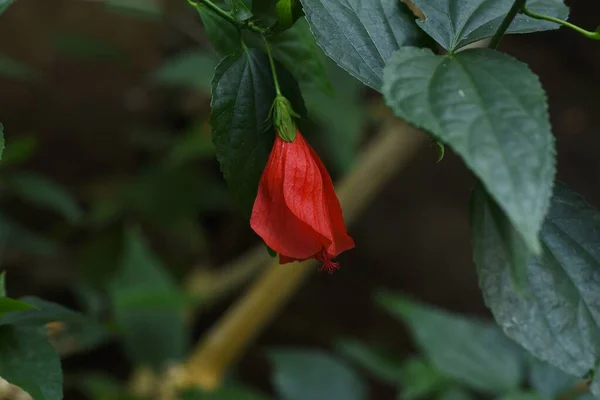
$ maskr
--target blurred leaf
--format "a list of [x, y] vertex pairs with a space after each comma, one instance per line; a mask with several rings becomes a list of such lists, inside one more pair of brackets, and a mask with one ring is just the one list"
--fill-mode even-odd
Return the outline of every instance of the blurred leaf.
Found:
[[114, 275], [118, 268], [119, 261], [122, 254], [123, 246], [123, 234], [120, 225], [118, 228], [108, 229], [101, 233], [93, 236], [79, 247], [79, 251], [78, 264], [79, 279], [95, 289], [105, 288]]
[[34, 309], [32, 305], [13, 299], [3, 296], [5, 296], [3, 288], [0, 291], [0, 295], [3, 297], [0, 297], [0, 318], [10, 313], [15, 312]]
[[[0, 150], [0, 157], [2, 161], [1, 166], [17, 165], [29, 160], [33, 155], [37, 149], [39, 143], [37, 137], [33, 135], [28, 135], [10, 139], [7, 147], [5, 148], [3, 154]], [[0, 135], [2, 131], [2, 128], [0, 124]]]
[[27, 392], [36, 400], [62, 400], [63, 396], [62, 390], [63, 380], [59, 356], [46, 338], [45, 330], [38, 328], [3, 326], [0, 329], [0, 375], [10, 383], [16, 385]]
[[6, 297], [6, 288], [5, 284], [6, 272], [2, 272], [1, 274], [0, 272], [0, 297]]
[[26, 253], [36, 256], [48, 256], [56, 251], [56, 244], [46, 238], [31, 231], [27, 228], [20, 224], [7, 218], [0, 213], [0, 248], [13, 250], [17, 249]]
[[0, 159], [1, 161], [4, 155], [5, 146], [4, 129], [3, 125], [0, 122]]
[[200, 3], [196, 7], [202, 21], [206, 35], [214, 48], [219, 55], [224, 57], [237, 52], [241, 52], [241, 36], [238, 28], [215, 13], [204, 5]]
[[352, 369], [340, 360], [327, 354], [318, 351], [308, 350], [280, 349], [267, 353], [273, 365], [274, 370], [272, 380], [277, 391], [283, 400], [330, 400], [334, 399], [347, 400], [367, 400], [367, 386], [365, 381]]
[[269, 42], [271, 43], [273, 54], [291, 74], [295, 77], [302, 88], [307, 87], [313, 87], [331, 96], [333, 95], [334, 90], [327, 74], [324, 64], [324, 55], [318, 47], [312, 34], [305, 18], [301, 18], [289, 29], [283, 32], [269, 37]]
[[246, 21], [252, 17], [251, 7], [251, 3], [248, 7], [244, 0], [228, 0], [229, 6], [230, 4], [230, 9], [235, 19], [239, 21]]
[[199, 121], [183, 136], [175, 141], [165, 158], [165, 165], [169, 167], [176, 167], [189, 161], [196, 159], [204, 160], [208, 158], [212, 159], [215, 155], [215, 148], [210, 133], [204, 129], [204, 121]]
[[13, 173], [7, 179], [7, 189], [17, 197], [36, 206], [42, 207], [60, 213], [72, 223], [78, 222], [81, 218], [83, 213], [76, 201], [68, 192], [59, 185], [48, 179], [39, 175], [31, 173]]
[[96, 373], [87, 373], [73, 376], [73, 380], [86, 397], [92, 400], [134, 400], [137, 398], [132, 395], [127, 387], [122, 383], [107, 375]]
[[115, 60], [124, 58], [124, 54], [106, 42], [95, 38], [84, 36], [78, 33], [73, 33], [61, 32], [54, 37], [54, 46], [57, 51], [79, 58], [84, 59], [96, 60], [105, 59]]
[[[250, 49], [242, 53], [227, 57], [218, 66], [213, 81], [211, 123], [217, 157], [233, 198], [245, 216], [249, 217], [256, 195], [261, 174], [272, 148], [274, 133], [268, 118], [275, 94], [268, 57], [258, 50]], [[302, 116], [307, 114], [297, 84], [284, 68], [278, 66], [278, 74], [282, 92], [292, 103], [294, 110]]]
[[479, 391], [495, 393], [503, 393], [518, 388], [522, 378], [521, 356], [516, 346], [493, 324], [453, 314], [414, 302], [403, 296], [381, 291], [377, 296], [377, 302], [383, 308], [406, 323], [410, 329], [416, 342], [427, 357], [439, 371]]
[[542, 362], [532, 358], [529, 376], [529, 382], [532, 388], [539, 394], [548, 399], [554, 399], [575, 387], [580, 380], [576, 377], [567, 374], [561, 370], [547, 363]]
[[472, 400], [476, 398], [469, 393], [469, 392], [464, 389], [455, 387], [446, 391], [436, 398], [439, 400]]
[[129, 357], [138, 364], [150, 366], [156, 370], [162, 369], [168, 362], [179, 359], [184, 356], [188, 343], [188, 334], [183, 312], [182, 302], [183, 294], [161, 264], [151, 252], [138, 230], [130, 229], [126, 234], [124, 251], [120, 270], [109, 286], [109, 294], [112, 301], [116, 322], [125, 330], [124, 345]]
[[532, 392], [524, 392], [521, 391], [513, 393], [504, 396], [499, 399], [501, 400], [543, 400], [544, 398], [537, 394]]
[[107, 328], [97, 321], [85, 315], [62, 306], [36, 297], [25, 297], [20, 300], [30, 305], [35, 309], [8, 314], [0, 318], [0, 326], [5, 325], [30, 326], [38, 326], [57, 321], [63, 323], [62, 328], [55, 338], [57, 341], [66, 340], [79, 350], [88, 350], [104, 342], [109, 336], [110, 332]]
[[162, 11], [159, 0], [103, 0], [107, 10], [119, 13], [130, 14], [134, 16], [152, 19], [157, 19], [162, 15]]
[[0, 55], [0, 77], [4, 77], [10, 79], [29, 81], [37, 80], [40, 76], [38, 72], [26, 65], [1, 54]]
[[406, 400], [426, 399], [440, 393], [454, 384], [452, 380], [440, 372], [428, 362], [420, 358], [411, 358], [402, 365], [401, 376], [402, 390], [399, 399]]
[[367, 370], [375, 377], [390, 383], [396, 383], [400, 382], [403, 375], [402, 363], [396, 358], [390, 355], [388, 351], [368, 346], [356, 340], [338, 340], [335, 344], [336, 350], [346, 357], [355, 362]]
[[213, 55], [208, 53], [203, 49], [194, 49], [180, 53], [165, 60], [152, 74], [150, 78], [152, 82], [158, 85], [197, 89], [210, 94], [210, 83], [218, 61]]
[[244, 387], [236, 386], [227, 386], [210, 392], [205, 392], [198, 389], [192, 390], [182, 393], [180, 399], [183, 400], [268, 400], [269, 397]]
[[5, 12], [8, 7], [15, 1], [13, 0], [0, 0], [0, 15]]

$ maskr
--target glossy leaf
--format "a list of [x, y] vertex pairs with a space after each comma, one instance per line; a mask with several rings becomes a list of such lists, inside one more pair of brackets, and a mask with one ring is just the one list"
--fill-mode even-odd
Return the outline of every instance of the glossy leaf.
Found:
[[62, 394], [63, 380], [59, 356], [47, 339], [43, 329], [6, 326], [1, 326], [0, 331], [0, 376], [10, 383], [19, 387], [28, 393], [36, 400], [62, 400]]
[[210, 93], [210, 84], [217, 62], [214, 56], [201, 49], [196, 49], [178, 54], [165, 60], [151, 75], [151, 81], [158, 85], [197, 89], [207, 93]]
[[30, 173], [12, 173], [8, 181], [9, 189], [15, 196], [35, 206], [42, 207], [60, 213], [72, 223], [78, 222], [82, 217], [83, 212], [70, 193], [56, 183], [42, 176]]
[[387, 103], [397, 116], [416, 126], [423, 128], [448, 145], [461, 156], [466, 164], [483, 183], [490, 194], [515, 226], [531, 251], [537, 253], [541, 250], [538, 235], [549, 205], [555, 169], [555, 148], [548, 115], [546, 96], [537, 77], [522, 63], [502, 53], [487, 49], [468, 50], [452, 56], [436, 56], [430, 50], [406, 47], [397, 52], [385, 70], [385, 82], [383, 90]]
[[120, 270], [109, 286], [109, 295], [111, 299], [117, 324], [124, 332], [124, 346], [131, 359], [142, 365], [146, 365], [158, 370], [183, 356], [187, 347], [187, 331], [183, 313], [185, 299], [175, 283], [149, 249], [138, 231], [133, 229], [127, 232]]
[[[482, 39], [492, 37], [498, 29], [514, 3], [514, 0], [414, 0], [415, 5], [419, 7], [427, 19], [417, 21], [420, 27], [443, 47], [451, 51]], [[520, 14], [514, 20], [506, 33], [527, 33], [554, 29], [558, 29], [559, 25], [548, 21], [536, 20]], [[564, 19], [568, 18], [568, 9], [561, 0], [529, 0], [526, 5], [533, 11]]]
[[401, 296], [388, 293], [380, 293], [377, 297], [378, 302], [384, 309], [403, 320], [408, 326], [417, 344], [434, 366], [442, 373], [477, 390], [493, 393], [504, 393], [518, 387], [521, 381], [522, 364], [518, 350], [502, 333], [495, 325], [453, 314], [411, 301]]
[[[249, 216], [256, 196], [259, 179], [271, 149], [275, 134], [268, 119], [270, 109], [275, 96], [272, 77], [267, 56], [257, 50], [248, 50], [242, 53], [227, 57], [217, 68], [213, 84], [211, 123], [217, 156], [223, 173], [234, 199], [245, 215]], [[278, 74], [283, 93], [292, 102], [294, 110], [301, 115], [307, 114], [296, 83], [283, 68], [279, 67]]]
[[239, 29], [231, 23], [221, 17], [201, 3], [196, 6], [201, 19], [207, 36], [217, 53], [222, 56], [226, 56], [237, 52], [241, 52], [241, 37]]
[[416, 45], [419, 39], [419, 31], [410, 12], [398, 0], [377, 0], [365, 1], [343, 0], [301, 0], [308, 22], [317, 42], [328, 56], [344, 69], [368, 86], [377, 90], [381, 89], [383, 70], [387, 61], [397, 49], [403, 46]]
[[337, 358], [318, 351], [285, 349], [269, 352], [269, 357], [273, 365], [274, 371], [272, 379], [277, 392], [282, 400], [329, 400], [333, 399], [356, 400], [367, 400], [367, 389], [366, 384], [356, 372]]
[[[556, 185], [551, 207], [541, 232], [543, 255], [530, 259], [526, 266], [527, 284], [521, 292], [517, 291], [511, 278], [512, 258], [501, 238], [510, 227], [509, 223], [498, 225], [490, 216], [490, 205], [482, 195], [474, 204], [472, 214], [474, 255], [485, 300], [499, 324], [506, 333], [538, 358], [555, 366], [572, 375], [583, 378], [591, 370], [596, 368], [600, 360], [600, 312], [597, 306], [600, 301], [600, 214], [581, 197], [563, 185]], [[598, 395], [598, 377], [590, 386]]]

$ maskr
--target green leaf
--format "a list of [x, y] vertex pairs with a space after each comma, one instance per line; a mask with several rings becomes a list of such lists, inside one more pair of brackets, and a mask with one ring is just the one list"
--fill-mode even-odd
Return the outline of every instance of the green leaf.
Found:
[[528, 392], [518, 391], [501, 397], [500, 400], [543, 400], [545, 399], [538, 394], [532, 392]]
[[330, 400], [334, 399], [353, 400], [367, 400], [367, 385], [356, 372], [337, 358], [318, 351], [305, 350], [281, 349], [269, 352], [269, 357], [274, 367], [272, 379], [278, 393], [282, 400]]
[[[3, 289], [4, 283], [3, 280], [0, 284], [1, 288], [0, 289], [0, 306], [0, 318], [9, 313], [21, 311], [35, 309], [32, 305], [16, 300], [6, 297], [5, 297], [4, 287]], [[4, 275], [2, 275], [2, 280], [4, 279]]]
[[187, 348], [187, 328], [183, 314], [184, 298], [178, 287], [149, 249], [138, 231], [131, 228], [126, 234], [125, 247], [120, 270], [109, 286], [109, 293], [113, 306], [116, 322], [125, 332], [124, 347], [132, 360], [142, 365], [147, 365], [159, 371], [170, 362], [182, 358]]
[[39, 326], [51, 322], [58, 321], [64, 324], [62, 332], [55, 336], [55, 340], [59, 343], [63, 340], [68, 342], [70, 347], [76, 348], [78, 350], [88, 350], [98, 345], [106, 340], [110, 336], [110, 331], [99, 322], [83, 314], [79, 313], [57, 304], [41, 299], [34, 297], [25, 297], [20, 300], [31, 306], [28, 310], [7, 314], [0, 318], [0, 326], [11, 325], [31, 327]]
[[[3, 153], [0, 149], [0, 158], [2, 162], [0, 166], [4, 167], [10, 165], [12, 166], [22, 164], [31, 158], [37, 149], [39, 142], [37, 137], [33, 135], [28, 135], [15, 138], [11, 138], [9, 142], [9, 146], [5, 147]], [[2, 127], [0, 123], [0, 148], [4, 148], [4, 136], [2, 133]]]
[[465, 390], [461, 388], [453, 388], [446, 391], [439, 396], [438, 395], [437, 400], [471, 400], [475, 398], [470, 393]]
[[301, 87], [313, 87], [333, 96], [333, 88], [326, 71], [323, 61], [323, 56], [321, 51], [317, 46], [308, 24], [305, 18], [298, 19], [293, 27], [281, 33], [269, 37], [269, 42], [272, 48], [273, 54], [278, 61], [296, 78]]
[[3, 326], [0, 330], [0, 376], [10, 383], [19, 387], [28, 393], [36, 400], [62, 400], [62, 392], [63, 380], [59, 356], [45, 337], [45, 330], [38, 328], [31, 328]]
[[0, 77], [4, 77], [10, 79], [25, 81], [33, 81], [39, 79], [40, 77], [39, 73], [27, 65], [17, 61], [4, 55], [0, 54]]
[[138, 399], [131, 393], [125, 385], [110, 376], [98, 373], [87, 373], [74, 375], [73, 380], [78, 388], [91, 400], [134, 400]]
[[214, 159], [215, 153], [215, 149], [211, 137], [210, 131], [204, 128], [205, 121], [199, 121], [195, 124], [185, 134], [175, 140], [170, 150], [166, 155], [164, 161], [164, 165], [169, 168], [181, 166], [187, 162], [194, 160], [198, 160]]
[[159, 19], [162, 13], [161, 4], [160, 0], [104, 0], [104, 3], [107, 10], [122, 14], [129, 14], [133, 16], [154, 20]]
[[[551, 364], [574, 376], [583, 377], [598, 366], [600, 358], [600, 312], [596, 306], [600, 299], [600, 246], [600, 214], [581, 197], [560, 183], [555, 189], [550, 210], [541, 232], [543, 252], [541, 256], [530, 259], [526, 266], [527, 284], [522, 292], [517, 291], [511, 277], [511, 255], [504, 245], [501, 230], [511, 226], [508, 222], [498, 226], [490, 216], [490, 205], [483, 196], [480, 204], [475, 206], [472, 217], [474, 256], [485, 301], [505, 333], [538, 358]], [[590, 387], [597, 393], [597, 376]]]
[[3, 126], [0, 122], [0, 160], [2, 160], [4, 149], [5, 151], [5, 147], [4, 128]]
[[57, 184], [46, 178], [36, 174], [30, 173], [13, 173], [7, 180], [8, 188], [12, 194], [33, 205], [49, 209], [60, 213], [72, 223], [78, 222], [82, 217], [83, 213], [76, 201], [67, 191]]
[[547, 363], [545, 363], [532, 359], [529, 376], [529, 381], [532, 389], [533, 389], [539, 394], [548, 399], [554, 399], [573, 389], [580, 379], [565, 373], [561, 370]]
[[541, 250], [538, 235], [549, 205], [555, 168], [555, 148], [548, 115], [546, 96], [537, 77], [522, 63], [502, 53], [488, 49], [467, 50], [452, 56], [436, 56], [430, 50], [406, 47], [398, 51], [390, 61], [385, 73], [383, 92], [387, 103], [398, 117], [430, 132], [460, 155], [466, 164], [483, 183], [490, 194], [513, 223], [531, 251], [537, 253]]
[[201, 3], [196, 6], [204, 27], [205, 32], [209, 40], [218, 54], [222, 56], [227, 56], [242, 51], [241, 44], [241, 35], [239, 29], [230, 22], [229, 22]]
[[0, 15], [5, 12], [8, 7], [15, 1], [13, 0], [0, 0]]
[[337, 351], [347, 358], [353, 361], [368, 371], [375, 377], [384, 381], [395, 384], [401, 381], [403, 374], [403, 370], [401, 362], [384, 350], [365, 345], [356, 340], [338, 340], [335, 345]]
[[56, 50], [65, 54], [84, 60], [118, 60], [124, 58], [124, 54], [108, 43], [102, 40], [91, 37], [84, 36], [78, 33], [61, 32], [54, 37], [54, 46]]
[[199, 389], [190, 390], [181, 394], [181, 400], [268, 400], [269, 397], [244, 387], [240, 386], [226, 386], [210, 392], [205, 392]]
[[241, 21], [246, 21], [252, 17], [251, 7], [251, 3], [248, 7], [244, 0], [228, 0], [228, 3], [230, 3], [230, 8], [233, 15], [236, 20]]
[[[469, 44], [493, 36], [498, 29], [514, 3], [514, 0], [414, 0], [415, 5], [419, 7], [427, 19], [416, 21], [421, 28], [447, 50], [452, 51]], [[527, 33], [554, 29], [558, 29], [559, 25], [551, 22], [532, 19], [524, 15], [518, 14], [506, 33]], [[568, 9], [561, 0], [531, 0], [527, 2], [528, 9], [563, 19], [568, 17]]]
[[0, 272], [0, 298], [6, 297], [6, 288], [5, 284], [6, 276], [6, 272], [2, 272], [1, 274]]
[[36, 233], [31, 231], [26, 227], [8, 218], [0, 213], [0, 243], [7, 250], [18, 250], [36, 256], [47, 256], [53, 254], [56, 250], [56, 244], [48, 239]]
[[[439, 371], [426, 360], [419, 358], [411, 358], [404, 362], [402, 366], [401, 377], [402, 390], [399, 399], [406, 400], [411, 400], [432, 398], [437, 394], [442, 393], [454, 384], [450, 378]], [[443, 393], [441, 397], [445, 397]]]
[[308, 22], [317, 42], [328, 56], [332, 58], [337, 64], [368, 86], [377, 90], [381, 89], [383, 70], [387, 61], [397, 49], [403, 46], [416, 45], [419, 40], [419, 31], [409, 11], [398, 0], [373, 0], [360, 2], [349, 0], [301, 0]]
[[210, 83], [217, 61], [214, 56], [201, 49], [194, 49], [176, 55], [165, 60], [152, 74], [150, 78], [153, 83], [158, 85], [196, 89], [208, 93], [210, 92]]
[[402, 296], [384, 292], [377, 295], [379, 305], [408, 324], [414, 338], [426, 356], [439, 371], [477, 390], [494, 393], [503, 393], [518, 387], [521, 381], [522, 366], [518, 349], [493, 325], [477, 320], [456, 315], [411, 301]]
[[[256, 194], [261, 173], [270, 153], [274, 137], [274, 132], [268, 119], [269, 111], [275, 97], [273, 81], [267, 56], [256, 49], [226, 57], [217, 68], [213, 84], [212, 112], [210, 121], [213, 131], [213, 141], [215, 145], [217, 157], [221, 165], [221, 169], [235, 201], [246, 216], [250, 215]], [[302, 116], [307, 115], [296, 82], [282, 67], [278, 67], [278, 76], [283, 93], [292, 103], [293, 109]]]

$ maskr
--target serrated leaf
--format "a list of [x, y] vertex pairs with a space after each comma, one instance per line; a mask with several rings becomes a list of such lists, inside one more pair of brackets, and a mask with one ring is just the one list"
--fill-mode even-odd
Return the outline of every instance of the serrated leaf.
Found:
[[400, 49], [389, 62], [385, 72], [383, 92], [387, 103], [398, 117], [430, 132], [460, 155], [466, 164], [483, 183], [490, 194], [515, 226], [532, 252], [539, 253], [540, 249], [538, 234], [549, 205], [555, 169], [555, 148], [548, 115], [546, 96], [537, 77], [522, 63], [502, 53], [487, 49], [466, 50], [455, 55], [436, 56], [429, 49], [407, 48]]
[[28, 393], [36, 400], [62, 400], [63, 396], [62, 390], [63, 380], [59, 356], [47, 339], [44, 330], [39, 328], [31, 328], [3, 326], [0, 329], [0, 376], [10, 383], [19, 387]]
[[341, 354], [364, 368], [376, 378], [395, 384], [401, 381], [403, 374], [403, 370], [401, 361], [394, 357], [384, 350], [376, 348], [372, 346], [368, 346], [356, 340], [338, 340], [335, 344], [336, 350]]
[[419, 31], [409, 11], [398, 0], [374, 0], [366, 1], [344, 0], [301, 0], [308, 22], [317, 42], [327, 55], [333, 59], [340, 66], [365, 84], [376, 90], [381, 90], [383, 71], [387, 61], [397, 49], [403, 46], [417, 45], [419, 38]]
[[330, 400], [334, 399], [355, 400], [367, 400], [367, 389], [366, 384], [356, 372], [337, 358], [318, 351], [307, 350], [281, 349], [274, 351], [270, 351], [268, 355], [273, 365], [274, 370], [272, 380], [277, 392], [282, 400]]
[[[514, 3], [514, 0], [414, 0], [415, 5], [419, 7], [427, 19], [416, 21], [421, 28], [447, 50], [452, 51], [469, 44], [493, 36], [498, 29]], [[558, 29], [559, 25], [551, 22], [533, 19], [519, 13], [506, 33], [527, 33], [554, 29]], [[568, 18], [568, 9], [561, 0], [531, 0], [527, 2], [527, 7], [534, 11], [563, 19]]]
[[503, 393], [519, 387], [521, 380], [522, 365], [519, 351], [502, 333], [496, 326], [474, 319], [456, 315], [411, 301], [402, 296], [384, 292], [377, 295], [377, 303], [393, 315], [398, 317], [407, 323], [415, 340], [426, 356], [439, 371], [476, 390], [492, 393]]
[[576, 384], [581, 380], [576, 377], [567, 374], [561, 370], [547, 363], [536, 360], [532, 360], [529, 375], [529, 382], [532, 388], [539, 394], [548, 399], [554, 399], [575, 388]]
[[0, 15], [5, 12], [8, 7], [13, 4], [14, 0], [0, 0]]
[[42, 176], [31, 173], [12, 173], [7, 181], [8, 188], [12, 194], [25, 201], [35, 206], [46, 208], [50, 210], [58, 212], [72, 223], [78, 222], [82, 217], [83, 213], [76, 201], [66, 190], [54, 182]]
[[[485, 301], [506, 334], [515, 340], [535, 356], [555, 366], [572, 375], [583, 378], [591, 370], [596, 368], [600, 362], [600, 313], [597, 305], [600, 299], [600, 214], [581, 197], [560, 183], [555, 188], [550, 211], [545, 221], [540, 235], [543, 249], [542, 255], [531, 259], [526, 265], [527, 283], [522, 293], [517, 292], [510, 276], [511, 256], [503, 245], [501, 238], [502, 233], [489, 215], [490, 204], [484, 203], [474, 207], [472, 216], [474, 256]], [[599, 382], [597, 377], [592, 383], [592, 390], [598, 392], [594, 384]], [[511, 226], [507, 222], [503, 227]]]
[[[211, 122], [217, 157], [221, 165], [221, 169], [235, 201], [246, 216], [250, 215], [256, 194], [261, 173], [270, 153], [275, 134], [268, 119], [269, 111], [275, 97], [275, 92], [268, 59], [266, 55], [257, 50], [248, 50], [225, 58], [217, 68], [213, 82]], [[278, 75], [283, 94], [293, 103], [293, 109], [301, 115], [306, 113], [297, 85], [291, 76], [282, 67], [278, 67]]]
[[126, 233], [124, 250], [120, 270], [109, 286], [109, 293], [113, 306], [116, 322], [124, 331], [124, 346], [130, 358], [138, 364], [149, 366], [159, 371], [170, 362], [180, 359], [185, 353], [187, 346], [187, 330], [183, 313], [184, 299], [178, 287], [149, 249], [139, 231], [132, 229]]
[[241, 35], [239, 29], [230, 22], [221, 17], [200, 2], [196, 7], [201, 19], [207, 36], [217, 53], [222, 56], [227, 56], [242, 51], [241, 43]]
[[305, 18], [299, 18], [293, 26], [293, 27], [281, 33], [269, 37], [273, 53], [275, 57], [297, 80], [301, 87], [313, 87], [323, 91], [331, 95], [333, 94], [333, 88], [326, 71], [322, 58], [322, 53], [318, 47], [312, 34]]
[[150, 78], [153, 83], [158, 85], [197, 89], [207, 93], [210, 93], [210, 83], [214, 70], [218, 63], [214, 56], [201, 49], [195, 49], [189, 51], [183, 52], [167, 59], [153, 72]]

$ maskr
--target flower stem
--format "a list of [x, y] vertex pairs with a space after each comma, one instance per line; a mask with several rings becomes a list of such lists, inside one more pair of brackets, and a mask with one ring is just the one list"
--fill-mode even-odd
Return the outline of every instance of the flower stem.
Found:
[[532, 11], [528, 9], [524, 6], [522, 10], [523, 13], [528, 16], [535, 19], [550, 21], [569, 28], [587, 37], [594, 40], [600, 40], [600, 25], [595, 32], [586, 30], [578, 26], [561, 19], [554, 17], [537, 13]]
[[262, 37], [265, 44], [266, 49], [269, 60], [270, 66], [271, 67], [274, 84], [277, 96], [282, 96], [282, 93], [280, 88], [278, 76], [274, 59], [272, 55], [271, 48], [269, 43], [266, 37], [263, 35]]
[[497, 49], [499, 45], [502, 38], [517, 15], [525, 6], [527, 0], [515, 0], [511, 8], [490, 42], [489, 47], [493, 49]]

